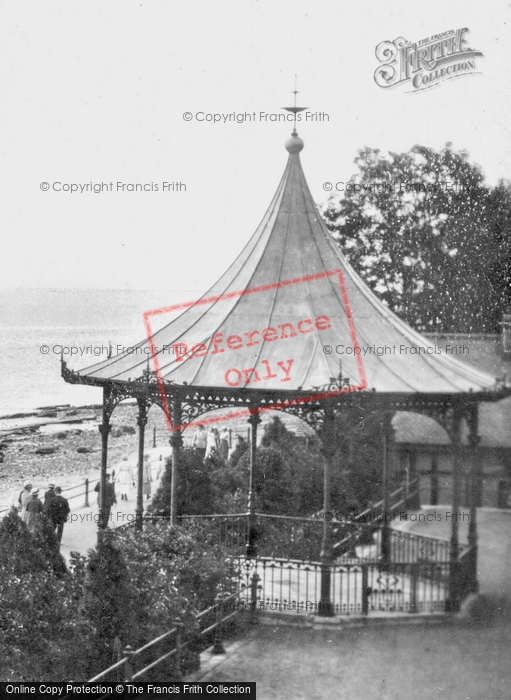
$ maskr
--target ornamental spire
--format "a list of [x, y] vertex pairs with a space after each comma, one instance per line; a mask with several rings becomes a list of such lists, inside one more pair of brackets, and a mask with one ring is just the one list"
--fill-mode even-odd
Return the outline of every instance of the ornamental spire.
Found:
[[287, 140], [285, 144], [286, 149], [291, 153], [298, 153], [304, 148], [304, 142], [298, 135], [296, 129], [296, 114], [307, 109], [307, 107], [297, 107], [297, 96], [298, 92], [297, 87], [297, 77], [295, 74], [295, 89], [292, 91], [294, 95], [294, 106], [281, 108], [294, 114], [293, 125], [293, 131], [290, 139]]
[[292, 92], [294, 95], [294, 106], [290, 107], [284, 107], [282, 108], [294, 114], [293, 129], [292, 136], [297, 136], [296, 127], [296, 114], [307, 109], [307, 107], [297, 107], [297, 96], [298, 92], [297, 87], [297, 77], [295, 74], [295, 88]]

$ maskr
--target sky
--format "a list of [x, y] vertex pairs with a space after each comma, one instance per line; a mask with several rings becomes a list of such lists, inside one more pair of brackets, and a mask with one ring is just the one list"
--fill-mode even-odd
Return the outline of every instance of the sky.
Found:
[[[329, 118], [297, 126], [305, 145], [301, 161], [315, 201], [320, 205], [329, 197], [322, 183], [345, 181], [356, 171], [353, 161], [360, 147], [405, 151], [417, 143], [439, 149], [448, 141], [470, 153], [471, 161], [480, 164], [490, 184], [511, 176], [511, 132], [508, 109], [511, 104], [510, 2], [446, 1], [411, 5], [406, 1], [368, 2], [225, 0], [178, 3], [173, 0], [88, 2], [6, 2], [0, 7], [0, 136], [2, 204], [0, 214], [4, 248], [1, 287], [116, 289], [167, 289], [189, 294], [207, 290], [236, 256], [258, 226], [280, 179], [288, 157], [284, 147], [293, 125], [259, 118], [260, 113], [276, 114], [293, 100], [294, 79], [298, 76], [298, 103]], [[410, 84], [382, 90], [372, 77], [379, 64], [374, 51], [380, 42], [401, 37], [413, 42], [457, 28], [467, 28], [467, 44], [484, 55], [476, 59], [477, 74], [443, 82], [429, 91], [411, 92]], [[203, 119], [202, 114], [228, 114], [256, 113], [256, 121], [214, 123]], [[113, 184], [113, 191], [56, 192], [64, 185]], [[117, 191], [117, 183], [158, 184], [158, 191]], [[184, 183], [180, 190], [163, 190], [162, 183]]]

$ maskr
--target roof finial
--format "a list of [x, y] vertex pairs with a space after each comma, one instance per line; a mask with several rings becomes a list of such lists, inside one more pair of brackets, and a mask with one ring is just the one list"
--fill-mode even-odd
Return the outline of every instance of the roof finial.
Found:
[[290, 107], [284, 107], [282, 108], [294, 114], [293, 125], [293, 130], [291, 138], [285, 144], [287, 150], [291, 153], [299, 153], [303, 148], [304, 144], [302, 139], [298, 137], [296, 129], [297, 113], [301, 112], [307, 109], [306, 107], [297, 107], [297, 96], [298, 92], [297, 87], [297, 77], [295, 73], [295, 89], [292, 91], [294, 95], [294, 106]]
[[297, 76], [295, 73], [295, 88], [293, 92], [294, 96], [294, 112], [293, 131], [293, 135], [297, 135], [296, 128], [296, 120], [297, 100], [297, 96], [298, 92], [297, 87]]
[[297, 87], [297, 77], [295, 73], [295, 88], [292, 92], [294, 95], [294, 107], [284, 107], [282, 108], [294, 114], [293, 126], [293, 130], [292, 135], [297, 137], [296, 126], [296, 114], [307, 109], [306, 107], [297, 107], [297, 96], [298, 92]]

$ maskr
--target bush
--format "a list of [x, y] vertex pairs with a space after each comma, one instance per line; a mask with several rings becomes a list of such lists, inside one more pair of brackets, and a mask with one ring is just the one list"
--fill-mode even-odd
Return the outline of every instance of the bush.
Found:
[[[77, 680], [86, 680], [86, 659], [90, 642], [90, 627], [80, 612], [80, 589], [79, 576], [75, 579], [73, 572], [68, 571], [51, 537], [53, 533], [45, 530], [36, 536], [32, 536], [13, 508], [0, 524], [0, 654], [3, 664], [2, 681], [9, 682], [58, 680], [72, 677]], [[79, 569], [79, 560], [75, 559]]]
[[[132, 591], [133, 621], [131, 628], [123, 639], [123, 643], [129, 643], [134, 648], [139, 647], [173, 627], [177, 619], [183, 624], [184, 639], [190, 641], [188, 656], [184, 660], [183, 671], [190, 672], [197, 667], [199, 649], [195, 616], [198, 611], [213, 605], [218, 591], [234, 592], [237, 580], [233, 567], [215, 544], [208, 525], [191, 522], [184, 525], [172, 527], [165, 523], [147, 525], [143, 532], [137, 533], [130, 529], [116, 533], [116, 544], [129, 562], [128, 580]], [[163, 664], [151, 674], [151, 680], [169, 680], [174, 674], [172, 663]], [[149, 662], [155, 658], [149, 655], [141, 663]]]
[[240, 440], [237, 440], [235, 448], [229, 459], [229, 466], [234, 469], [238, 464], [241, 458], [247, 451], [249, 447], [248, 443], [240, 436]]
[[[193, 523], [170, 528], [167, 522], [148, 526], [141, 533], [131, 530], [103, 532], [97, 548], [89, 552], [88, 559], [72, 552], [69, 570], [60, 566], [58, 552], [52, 551], [51, 531], [32, 536], [13, 508], [0, 524], [0, 655], [5, 669], [0, 680], [8, 682], [61, 680], [72, 678], [77, 681], [87, 680], [116, 662], [119, 650], [129, 644], [135, 649], [173, 628], [177, 619], [183, 624], [184, 641], [189, 642], [183, 658], [183, 673], [196, 671], [202, 642], [197, 633], [196, 612], [212, 605], [219, 591], [234, 592], [238, 583], [235, 570], [216, 545], [209, 525]], [[159, 646], [137, 657], [137, 667], [148, 664], [175, 644], [175, 638], [171, 637]], [[175, 677], [173, 661], [163, 663], [150, 672], [150, 680], [167, 681]], [[110, 681], [123, 680], [114, 674]]]
[[[212, 462], [207, 459], [205, 465], [195, 449], [185, 446], [181, 451], [177, 496], [177, 511], [181, 514], [208, 514], [212, 512], [214, 505], [212, 496], [209, 472]], [[160, 486], [153, 499], [148, 511], [155, 514], [164, 515], [170, 515], [170, 505], [172, 478], [172, 460], [170, 456], [166, 461], [165, 469]]]
[[107, 528], [101, 535], [97, 548], [89, 551], [87, 564], [85, 569], [83, 611], [94, 630], [94, 643], [89, 657], [90, 665], [90, 673], [94, 674], [107, 667], [117, 660], [114, 656], [115, 639], [125, 640], [129, 637], [133, 624], [135, 601], [135, 595], [129, 583], [128, 568], [125, 558], [113, 540], [113, 534]]
[[286, 463], [289, 478], [296, 484], [295, 511], [291, 514], [302, 517], [308, 517], [322, 508], [323, 500], [323, 483], [324, 459], [321, 450], [321, 441], [315, 436], [297, 436], [286, 428], [279, 416], [274, 416], [271, 422], [266, 426], [261, 443], [261, 447], [271, 447], [278, 450], [283, 456]]

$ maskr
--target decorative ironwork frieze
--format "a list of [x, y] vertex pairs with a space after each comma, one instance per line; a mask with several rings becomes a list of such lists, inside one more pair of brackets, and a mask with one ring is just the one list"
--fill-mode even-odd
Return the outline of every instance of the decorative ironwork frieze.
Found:
[[103, 422], [109, 421], [115, 407], [124, 400], [134, 398], [131, 390], [121, 385], [113, 384], [103, 388]]

